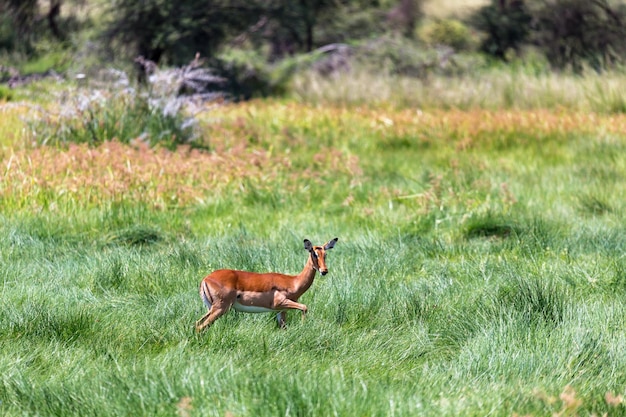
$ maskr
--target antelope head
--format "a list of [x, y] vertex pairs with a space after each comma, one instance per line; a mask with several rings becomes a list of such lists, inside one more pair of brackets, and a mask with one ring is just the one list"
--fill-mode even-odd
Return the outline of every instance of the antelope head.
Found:
[[313, 268], [317, 271], [323, 276], [328, 273], [328, 269], [325, 262], [326, 251], [332, 249], [339, 238], [334, 238], [322, 246], [313, 246], [309, 240], [307, 239], [304, 240], [304, 248], [310, 253], [310, 257]]

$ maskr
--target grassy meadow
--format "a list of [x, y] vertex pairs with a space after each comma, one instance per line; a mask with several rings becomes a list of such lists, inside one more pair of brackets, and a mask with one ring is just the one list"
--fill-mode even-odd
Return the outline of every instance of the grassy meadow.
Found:
[[[28, 108], [0, 104], [0, 415], [14, 416], [548, 416], [626, 415], [626, 186], [626, 115], [616, 111], [524, 102], [525, 95], [507, 105], [417, 105], [387, 100], [372, 104], [319, 95], [301, 83], [298, 98], [220, 106], [198, 116], [202, 137], [211, 150], [180, 147], [175, 151], [113, 141], [98, 145], [32, 146], [24, 117]], [[340, 238], [328, 259], [330, 274], [318, 278], [300, 300], [310, 308], [305, 322], [298, 313], [287, 313], [288, 329], [278, 330], [273, 315], [230, 312], [201, 335], [194, 334], [193, 324], [205, 312], [197, 291], [201, 278], [215, 268], [298, 273], [305, 262], [304, 237], [319, 245], [334, 237]]]

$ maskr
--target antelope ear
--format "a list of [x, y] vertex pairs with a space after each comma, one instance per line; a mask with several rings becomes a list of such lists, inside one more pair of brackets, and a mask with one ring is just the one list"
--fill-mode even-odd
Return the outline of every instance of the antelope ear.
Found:
[[313, 249], [313, 247], [311, 243], [308, 239], [304, 239], [304, 247], [307, 251], [311, 252]]
[[335, 238], [329, 241], [329, 242], [325, 244], [324, 249], [327, 250], [332, 249], [337, 241], [338, 241], [338, 238]]

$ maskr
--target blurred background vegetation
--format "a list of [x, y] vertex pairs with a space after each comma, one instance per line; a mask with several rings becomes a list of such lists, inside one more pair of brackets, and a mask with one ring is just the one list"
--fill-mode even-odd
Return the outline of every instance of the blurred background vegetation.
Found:
[[[145, 62], [174, 67], [186, 64], [198, 54], [213, 74], [223, 80], [217, 87], [236, 99], [284, 94], [295, 74], [307, 71], [326, 77], [355, 70], [422, 78], [432, 75], [455, 76], [490, 67], [520, 63], [534, 72], [566, 72], [575, 74], [621, 70], [626, 56], [626, 8], [622, 1], [596, 0], [301, 0], [179, 0], [0, 0], [0, 99], [12, 99], [11, 88], [42, 77], [99, 77], [103, 68], [121, 68], [141, 83], [150, 71]], [[145, 59], [137, 64], [136, 57]]]

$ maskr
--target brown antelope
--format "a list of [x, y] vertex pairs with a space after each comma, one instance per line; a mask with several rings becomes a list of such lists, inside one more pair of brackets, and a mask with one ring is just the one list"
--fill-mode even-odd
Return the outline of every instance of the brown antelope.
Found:
[[306, 305], [297, 302], [300, 296], [309, 289], [313, 282], [317, 270], [321, 275], [325, 275], [329, 272], [325, 261], [326, 251], [333, 248], [338, 238], [331, 240], [322, 246], [313, 246], [309, 240], [304, 239], [304, 248], [310, 253], [303, 269], [299, 274], [294, 276], [277, 273], [257, 273], [244, 271], [223, 269], [214, 271], [203, 279], [200, 285], [200, 296], [208, 309], [207, 313], [196, 322], [196, 331], [200, 332], [212, 324], [232, 307], [237, 311], [250, 313], [273, 312], [278, 312], [276, 317], [280, 328], [285, 328], [285, 311], [291, 309], [300, 310], [304, 319], [307, 309]]

